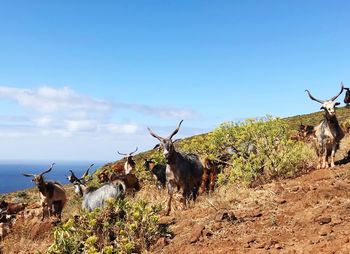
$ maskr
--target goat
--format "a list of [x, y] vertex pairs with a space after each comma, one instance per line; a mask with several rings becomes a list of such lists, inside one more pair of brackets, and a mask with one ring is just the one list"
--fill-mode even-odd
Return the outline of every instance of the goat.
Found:
[[24, 173], [21, 175], [28, 177], [32, 177], [32, 181], [35, 183], [38, 188], [40, 194], [42, 210], [43, 211], [42, 220], [44, 220], [45, 208], [47, 208], [50, 217], [54, 211], [54, 215], [61, 219], [61, 214], [64, 207], [67, 201], [65, 190], [61, 184], [57, 182], [48, 181], [48, 182], [44, 181], [43, 175], [50, 172], [55, 164], [54, 162], [49, 169], [39, 174], [28, 174]]
[[79, 194], [83, 197], [82, 208], [90, 211], [94, 210], [95, 208], [102, 207], [107, 199], [111, 198], [120, 199], [124, 197], [126, 187], [124, 183], [120, 181], [113, 183], [108, 183], [103, 185], [99, 188], [90, 188], [86, 186], [87, 181], [83, 182], [75, 176], [73, 170], [71, 173], [75, 178], [74, 185], [78, 186]]
[[166, 179], [168, 192], [169, 196], [165, 213], [166, 215], [170, 214], [171, 207], [171, 203], [173, 196], [174, 187], [180, 187], [183, 191], [183, 204], [185, 209], [187, 206], [187, 200], [192, 196], [193, 201], [195, 201], [198, 194], [198, 192], [201, 182], [203, 167], [198, 156], [194, 154], [186, 154], [176, 151], [172, 138], [178, 132], [183, 120], [182, 120], [177, 127], [168, 138], [164, 138], [159, 136], [153, 132], [149, 127], [148, 130], [151, 135], [159, 140], [166, 162]]
[[299, 127], [296, 134], [291, 137], [292, 140], [296, 141], [300, 141], [309, 142], [312, 140], [315, 133], [315, 127], [310, 125], [305, 125], [302, 123], [300, 123]]
[[157, 182], [157, 186], [159, 190], [165, 188], [166, 184], [166, 166], [162, 164], [156, 164], [154, 160], [150, 159], [145, 159], [144, 164], [144, 166], [146, 170], [151, 172]]
[[[126, 175], [125, 174], [120, 172], [121, 171], [113, 172], [113, 173], [109, 175], [106, 170], [104, 170], [98, 174], [99, 183], [114, 182], [121, 181], [125, 184], [126, 192], [130, 193], [130, 192], [134, 193], [140, 190], [141, 189], [139, 181], [135, 174], [130, 173]], [[123, 168], [123, 173], [124, 171], [124, 166]], [[121, 164], [116, 164], [119, 165]]]
[[324, 118], [319, 125], [315, 127], [316, 145], [316, 150], [319, 162], [317, 168], [329, 168], [328, 160], [329, 154], [331, 157], [331, 167], [335, 167], [334, 160], [335, 154], [344, 135], [343, 131], [339, 125], [336, 115], [336, 106], [340, 105], [340, 103], [335, 101], [340, 95], [343, 91], [344, 87], [341, 82], [341, 89], [339, 93], [335, 96], [328, 100], [320, 100], [313, 97], [309, 91], [305, 90], [308, 94], [311, 100], [313, 100], [321, 104], [321, 109], [325, 111]]
[[219, 165], [220, 165], [224, 164], [218, 161], [210, 159], [206, 157], [201, 159], [202, 164], [203, 166], [203, 170], [201, 188], [201, 193], [208, 192], [213, 192], [215, 187], [217, 176], [219, 172]]
[[123, 182], [124, 184], [126, 194], [127, 193], [132, 193], [134, 196], [135, 192], [136, 192], [140, 191], [141, 187], [138, 179], [136, 175], [131, 173], [124, 175], [112, 175], [110, 179], [110, 182], [114, 183], [119, 182]]
[[93, 164], [92, 163], [84, 173], [81, 178], [76, 177], [76, 176], [72, 170], [70, 170], [68, 171], [72, 174], [66, 177], [70, 183], [71, 182], [74, 186], [76, 195], [77, 193], [79, 196], [82, 191], [80, 187], [81, 185], [85, 185], [88, 180], [86, 178], [89, 174], [89, 170], [95, 165]]
[[345, 87], [344, 86], [344, 90], [346, 90], [346, 93], [344, 99], [344, 103], [348, 105], [347, 106], [349, 105], [350, 101], [350, 89]]
[[105, 171], [107, 170], [102, 170], [104, 171], [99, 172], [97, 176], [99, 180], [99, 183], [104, 183], [109, 181], [109, 176], [107, 172]]
[[9, 203], [3, 200], [3, 201], [0, 202], [0, 209], [1, 211], [5, 211], [8, 214], [16, 214], [21, 211], [24, 210], [27, 205], [28, 204], [22, 203]]
[[126, 156], [126, 161], [124, 165], [124, 173], [127, 174], [133, 173], [134, 175], [135, 171], [136, 164], [135, 161], [133, 159], [133, 155], [136, 151], [137, 153], [138, 148], [136, 146], [136, 150], [133, 152], [126, 154], [118, 152], [119, 155]]

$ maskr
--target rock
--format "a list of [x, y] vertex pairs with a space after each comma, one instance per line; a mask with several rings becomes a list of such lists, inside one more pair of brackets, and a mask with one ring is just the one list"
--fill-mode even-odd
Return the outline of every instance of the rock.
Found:
[[251, 236], [247, 237], [244, 241], [245, 242], [243, 246], [245, 248], [250, 248], [252, 243], [254, 243], [256, 241], [255, 237]]
[[165, 216], [166, 217], [161, 217], [159, 220], [158, 224], [161, 225], [166, 225], [164, 226], [175, 224], [176, 222], [176, 221], [175, 217], [171, 217]]
[[291, 189], [292, 192], [298, 192], [300, 190], [300, 186], [293, 186]]
[[213, 230], [211, 231], [217, 231], [221, 229], [223, 227], [221, 222], [216, 222], [218, 223], [214, 223], [211, 229]]
[[169, 242], [167, 238], [163, 237], [161, 238], [159, 238], [153, 248], [154, 249], [161, 249], [165, 247], [165, 246], [169, 244]]
[[202, 225], [197, 225], [193, 228], [190, 238], [190, 243], [194, 243], [198, 241], [203, 234], [203, 230], [206, 228]]
[[281, 198], [277, 197], [274, 199], [275, 202], [279, 204], [283, 204], [287, 202], [286, 199]]
[[326, 236], [332, 233], [333, 231], [331, 226], [327, 225], [324, 226], [320, 229], [319, 234], [321, 236]]
[[53, 227], [53, 225], [51, 221], [50, 220], [47, 220], [34, 224], [32, 228], [31, 229], [30, 235], [33, 240], [36, 240], [41, 239], [46, 237], [46, 233], [50, 232]]
[[246, 243], [252, 243], [256, 241], [256, 238], [254, 236], [250, 236], [248, 237], [243, 241]]
[[279, 250], [284, 248], [283, 247], [281, 244], [280, 244], [275, 244], [275, 249]]
[[266, 243], [264, 242], [260, 243], [259, 243], [254, 247], [257, 249], [264, 249], [266, 245]]
[[317, 220], [318, 223], [321, 224], [321, 225], [330, 223], [332, 221], [331, 217], [319, 217]]
[[251, 217], [261, 217], [262, 215], [262, 213], [260, 209], [254, 209], [251, 213]]
[[338, 215], [334, 215], [334, 217], [333, 215], [331, 219], [331, 223], [330, 225], [334, 226], [342, 223], [342, 218]]
[[231, 211], [221, 211], [217, 212], [217, 213], [215, 217], [215, 221], [219, 222], [222, 221], [226, 220], [229, 221], [233, 221], [237, 219], [233, 212]]

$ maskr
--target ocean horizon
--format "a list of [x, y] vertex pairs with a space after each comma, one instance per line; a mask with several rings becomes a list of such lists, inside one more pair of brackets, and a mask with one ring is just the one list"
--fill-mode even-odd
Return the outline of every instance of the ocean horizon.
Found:
[[[44, 171], [50, 167], [53, 162], [43, 161], [16, 161], [4, 160], [0, 162], [0, 194], [6, 194], [6, 193], [18, 191], [34, 187], [36, 185], [32, 182], [30, 177], [26, 177], [21, 174], [24, 173], [37, 174]], [[65, 176], [69, 174], [69, 170], [73, 170], [78, 176], [82, 175], [85, 170], [93, 163], [95, 164], [90, 171], [90, 173], [94, 172], [97, 169], [102, 166], [108, 162], [96, 161], [98, 162], [90, 161], [55, 161], [54, 160], [55, 164], [51, 172], [44, 175], [44, 179], [47, 180], [57, 181], [64, 185], [69, 183]]]

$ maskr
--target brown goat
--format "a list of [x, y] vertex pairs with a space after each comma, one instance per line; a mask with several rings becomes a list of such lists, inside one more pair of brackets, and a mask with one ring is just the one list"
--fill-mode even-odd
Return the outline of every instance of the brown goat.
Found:
[[67, 200], [65, 191], [63, 186], [59, 182], [44, 181], [43, 175], [51, 171], [53, 167], [54, 162], [49, 169], [39, 174], [21, 174], [27, 177], [32, 177], [32, 181], [37, 185], [40, 195], [43, 214], [42, 215], [42, 220], [44, 220], [45, 212], [47, 209], [49, 216], [54, 215], [60, 219], [61, 217], [62, 210], [65, 205]]
[[22, 203], [9, 203], [5, 201], [1, 201], [0, 204], [0, 209], [4, 211], [8, 214], [17, 214], [19, 212], [24, 210], [27, 205], [28, 204]]

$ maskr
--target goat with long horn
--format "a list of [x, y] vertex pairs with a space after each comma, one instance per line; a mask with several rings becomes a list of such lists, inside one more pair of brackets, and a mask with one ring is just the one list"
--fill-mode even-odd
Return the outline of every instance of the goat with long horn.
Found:
[[173, 192], [175, 187], [180, 187], [183, 191], [183, 199], [184, 209], [187, 205], [187, 201], [191, 198], [195, 201], [198, 194], [199, 186], [200, 188], [201, 183], [203, 168], [200, 160], [198, 156], [194, 154], [186, 154], [176, 151], [172, 137], [177, 134], [183, 121], [181, 121], [176, 129], [166, 138], [161, 137], [148, 128], [149, 133], [160, 141], [160, 145], [163, 151], [164, 156], [166, 161], [166, 183], [169, 195], [167, 205], [166, 212], [165, 210], [166, 215], [169, 215], [171, 208], [171, 203], [173, 196]]
[[132, 152], [127, 154], [123, 153], [121, 153], [118, 151], [117, 151], [119, 155], [125, 156], [126, 160], [126, 161], [124, 165], [124, 170], [125, 174], [134, 174], [135, 169], [136, 165], [135, 161], [133, 159], [133, 154], [137, 152], [138, 151], [138, 147], [136, 147], [135, 151]]
[[326, 168], [329, 166], [328, 161], [328, 157], [331, 156], [331, 167], [335, 167], [334, 160], [335, 154], [339, 146], [340, 142], [344, 136], [344, 133], [339, 124], [336, 115], [336, 106], [340, 105], [340, 103], [335, 101], [340, 95], [344, 89], [343, 83], [341, 83], [341, 88], [340, 92], [329, 100], [323, 100], [317, 99], [307, 90], [305, 90], [308, 94], [311, 100], [314, 100], [322, 105], [320, 109], [323, 109], [325, 113], [324, 118], [319, 125], [315, 127], [316, 145], [316, 150], [319, 162], [318, 163], [318, 168]]
[[68, 171], [72, 174], [66, 177], [70, 183], [71, 182], [74, 185], [75, 189], [75, 193], [77, 193], [79, 195], [81, 195], [82, 191], [81, 186], [86, 184], [86, 183], [90, 180], [86, 178], [89, 176], [89, 170], [95, 165], [93, 164], [92, 163], [80, 178], [77, 177], [72, 170], [70, 170]]
[[[71, 179], [74, 186], [77, 191], [78, 189], [78, 194], [83, 197], [82, 208], [91, 211], [98, 207], [102, 207], [108, 199], [112, 198], [119, 199], [125, 198], [124, 197], [126, 189], [125, 183], [122, 181], [116, 181], [113, 183], [107, 183], [103, 185], [99, 188], [90, 188], [86, 186], [87, 181], [84, 181], [81, 177], [80, 179], [72, 177]], [[85, 177], [89, 176], [87, 170], [84, 174]], [[70, 173], [75, 176], [73, 171]]]
[[32, 174], [24, 173], [21, 175], [28, 177], [32, 177], [32, 181], [35, 183], [38, 188], [40, 195], [43, 214], [42, 215], [42, 220], [44, 220], [45, 212], [47, 209], [49, 216], [56, 215], [60, 220], [61, 216], [62, 210], [65, 205], [67, 200], [65, 191], [63, 187], [60, 183], [56, 182], [48, 181], [44, 181], [43, 175], [49, 173], [52, 169], [55, 164], [54, 162], [49, 169], [39, 174]]

